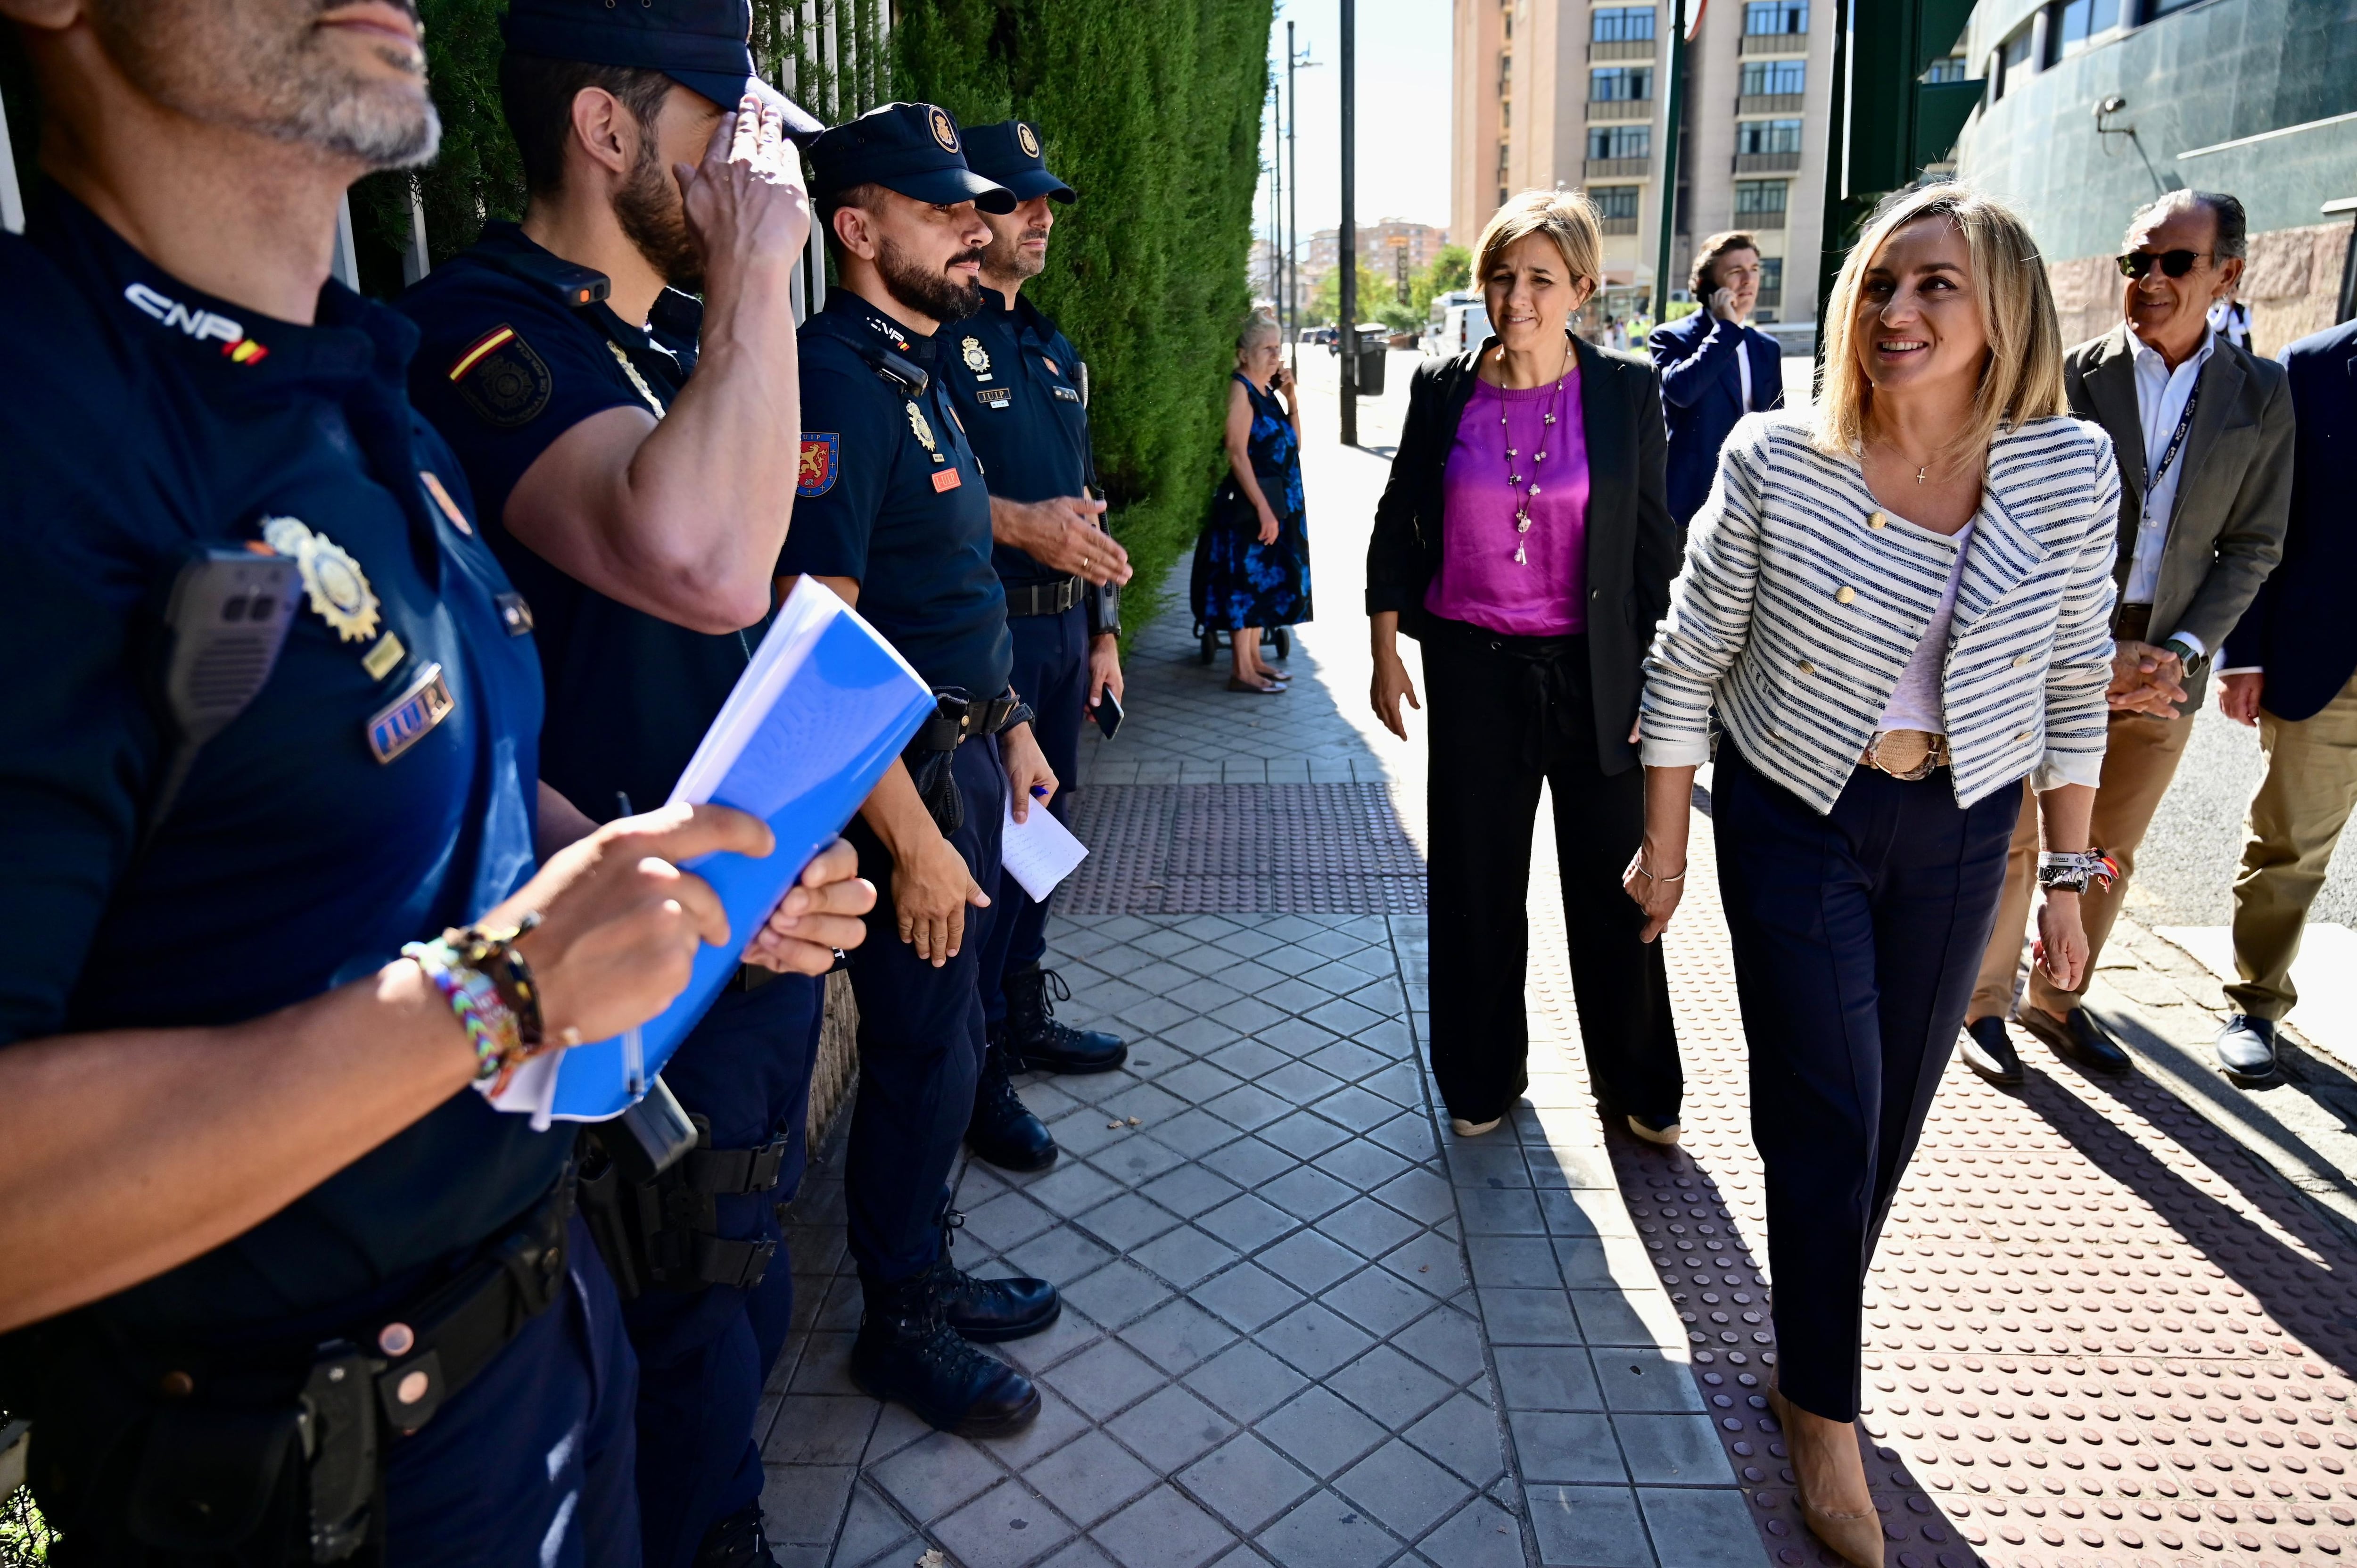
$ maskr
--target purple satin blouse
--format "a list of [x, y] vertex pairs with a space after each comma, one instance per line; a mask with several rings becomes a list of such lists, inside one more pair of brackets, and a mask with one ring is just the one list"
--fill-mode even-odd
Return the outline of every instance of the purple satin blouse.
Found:
[[[1557, 392], [1554, 383], [1533, 389], [1503, 389], [1478, 380], [1445, 466], [1443, 548], [1439, 569], [1426, 590], [1424, 607], [1434, 615], [1514, 636], [1563, 636], [1585, 631], [1585, 532], [1591, 489], [1576, 366]], [[1539, 493], [1529, 501], [1530, 529], [1518, 534], [1515, 518], [1523, 489], [1509, 483], [1510, 473], [1538, 485]], [[1543, 421], [1550, 409], [1557, 415], [1552, 427]], [[1514, 560], [1518, 543], [1526, 560]], [[1518, 454], [1509, 467], [1510, 446]]]

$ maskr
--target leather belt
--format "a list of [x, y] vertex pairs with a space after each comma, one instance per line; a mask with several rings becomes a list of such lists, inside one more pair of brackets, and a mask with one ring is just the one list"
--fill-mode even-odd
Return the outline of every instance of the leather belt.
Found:
[[1919, 781], [1938, 768], [1950, 766], [1953, 760], [1946, 735], [1910, 729], [1876, 732], [1859, 758], [1860, 764], [1904, 781]]
[[984, 735], [995, 735], [1030, 714], [1028, 709], [1012, 695], [970, 700], [953, 690], [936, 690], [936, 714], [923, 724], [903, 753], [948, 752], [966, 739]]
[[1083, 581], [1077, 576], [1070, 576], [1060, 580], [1006, 585], [1006, 615], [1011, 618], [1060, 614], [1081, 604], [1085, 591]]

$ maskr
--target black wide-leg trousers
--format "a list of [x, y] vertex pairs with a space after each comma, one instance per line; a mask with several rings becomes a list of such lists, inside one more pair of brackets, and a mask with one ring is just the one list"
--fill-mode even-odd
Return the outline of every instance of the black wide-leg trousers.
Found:
[[1541, 783], [1551, 795], [1571, 972], [1585, 1057], [1598, 1097], [1614, 1114], [1675, 1115], [1684, 1088], [1661, 946], [1640, 941], [1642, 914], [1621, 888], [1621, 875], [1643, 835], [1643, 772], [1634, 765], [1609, 777], [1600, 771], [1586, 639], [1496, 637], [1461, 623], [1438, 622], [1422, 640], [1429, 722], [1427, 900], [1432, 1068], [1451, 1117], [1477, 1122], [1503, 1115], [1527, 1087], [1528, 1031], [1523, 995], [1529, 938], [1525, 900]]
[[2010, 785], [1961, 808], [1946, 768], [1910, 783], [1860, 767], [1826, 816], [1760, 773], [1723, 740], [1712, 779], [1714, 842], [1749, 1055], [1753, 1135], [1763, 1162], [1780, 1391], [1796, 1406], [1831, 1420], [1855, 1420], [1859, 1409], [1862, 1295], [1877, 1241], [1961, 1027], [1994, 921], [2021, 791]]

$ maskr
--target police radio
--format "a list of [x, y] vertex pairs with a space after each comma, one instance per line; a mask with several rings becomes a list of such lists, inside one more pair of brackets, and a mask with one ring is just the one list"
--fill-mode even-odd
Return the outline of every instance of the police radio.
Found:
[[177, 741], [146, 825], [144, 840], [151, 842], [188, 777], [199, 750], [245, 710], [265, 684], [284, 647], [300, 588], [297, 563], [260, 547], [203, 546], [179, 569], [164, 612], [168, 642], [162, 693]]

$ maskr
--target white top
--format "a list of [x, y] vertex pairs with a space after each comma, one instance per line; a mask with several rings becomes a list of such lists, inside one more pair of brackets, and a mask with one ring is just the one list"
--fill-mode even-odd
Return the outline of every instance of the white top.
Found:
[[[1956, 548], [1953, 563], [1927, 630], [1911, 655], [1877, 726], [1878, 731], [1915, 730], [1945, 735], [1944, 705], [1942, 684], [1953, 615], [1967, 552], [1976, 523], [1969, 521], [1951, 538]], [[1886, 509], [1885, 515], [1890, 523], [1914, 526]]]
[[2133, 330], [2126, 335], [2131, 348], [2144, 448], [2147, 482], [2131, 562], [2121, 598], [2125, 604], [2153, 604], [2178, 487], [2188, 460], [2184, 444], [2166, 474], [2154, 480], [2153, 475], [2182, 416], [2201, 370], [2215, 349], [2216, 336], [2205, 332], [2201, 349], [2171, 371], [2159, 353], [2147, 346]]
[[1736, 351], [1740, 384], [1742, 410], [1747, 413], [1751, 412], [1753, 407], [1752, 374], [1749, 365], [1747, 340], [1743, 334], [1741, 322], [1735, 323], [1738, 332]]

